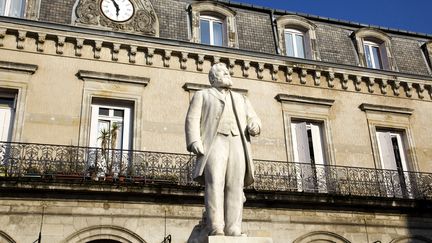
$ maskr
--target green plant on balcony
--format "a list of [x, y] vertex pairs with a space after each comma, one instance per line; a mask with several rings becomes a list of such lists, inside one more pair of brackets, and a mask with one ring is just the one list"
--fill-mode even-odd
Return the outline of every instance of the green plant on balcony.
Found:
[[[112, 177], [113, 175], [113, 167], [115, 160], [115, 148], [117, 143], [118, 135], [118, 134], [120, 127], [117, 123], [113, 123], [110, 129], [103, 129], [100, 131], [100, 135], [97, 139], [101, 140], [101, 149], [102, 157], [104, 161], [105, 171], [106, 176], [108, 177]], [[120, 171], [122, 167], [120, 163]]]

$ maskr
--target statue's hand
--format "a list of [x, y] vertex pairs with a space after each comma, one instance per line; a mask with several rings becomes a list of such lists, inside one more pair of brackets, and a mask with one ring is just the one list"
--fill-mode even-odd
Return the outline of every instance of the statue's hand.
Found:
[[258, 124], [254, 122], [253, 122], [249, 124], [248, 127], [248, 131], [251, 136], [255, 136], [259, 134], [260, 132], [260, 128]]
[[191, 147], [190, 147], [192, 152], [195, 154], [200, 155], [204, 155], [204, 149], [201, 141], [196, 141], [192, 143]]

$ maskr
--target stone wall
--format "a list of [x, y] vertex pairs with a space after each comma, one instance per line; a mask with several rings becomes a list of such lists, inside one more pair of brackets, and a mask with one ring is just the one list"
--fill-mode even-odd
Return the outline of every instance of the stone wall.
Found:
[[[172, 243], [186, 243], [193, 228], [200, 220], [203, 208], [202, 204], [180, 204], [154, 203], [135, 201], [124, 202], [100, 200], [30, 200], [12, 198], [0, 200], [0, 241], [6, 243], [4, 235], [8, 236], [16, 242], [34, 242], [38, 237], [43, 211], [42, 242], [79, 242], [99, 239], [130, 240], [127, 242], [138, 242], [157, 243], [162, 241], [166, 233], [172, 235]], [[320, 239], [338, 243], [393, 242], [429, 242], [432, 238], [432, 219], [401, 213], [379, 213], [348, 210], [305, 209], [285, 208], [264, 208], [246, 207], [244, 211], [243, 231], [250, 236], [271, 237], [275, 243], [309, 242]], [[430, 239], [423, 241], [414, 239]]]

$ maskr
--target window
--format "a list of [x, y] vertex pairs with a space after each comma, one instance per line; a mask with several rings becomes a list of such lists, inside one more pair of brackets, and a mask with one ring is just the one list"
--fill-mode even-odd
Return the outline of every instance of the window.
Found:
[[11, 141], [12, 136], [13, 124], [15, 109], [14, 110], [15, 104], [15, 98], [12, 96], [0, 96], [0, 141]]
[[364, 48], [367, 66], [367, 67], [377, 69], [381, 69], [383, 68], [382, 61], [380, 53], [380, 46], [377, 44], [373, 42], [368, 41], [364, 41]]
[[14, 17], [22, 17], [24, 12], [24, 8], [25, 2], [24, 0], [0, 0], [0, 15]]
[[293, 121], [291, 123], [291, 129], [294, 159], [297, 162], [303, 163], [296, 166], [297, 183], [299, 191], [327, 192], [326, 167], [323, 165], [327, 164], [325, 159], [322, 128], [321, 123], [315, 122]]
[[204, 1], [202, 2], [196, 2], [191, 4], [189, 8], [190, 19], [189, 23], [190, 29], [189, 37], [192, 42], [210, 45], [238, 48], [238, 41], [236, 23], [236, 12], [221, 3], [217, 2]]
[[282, 55], [293, 57], [309, 59], [314, 60], [321, 60], [318, 48], [315, 28], [318, 27], [313, 23], [305, 18], [299, 16], [291, 15], [284, 15], [276, 19], [277, 28], [278, 32], [278, 53]]
[[285, 29], [285, 43], [286, 55], [288, 56], [301, 58], [305, 58], [304, 41], [304, 34], [301, 32], [297, 30], [291, 29]]
[[371, 28], [363, 28], [353, 32], [352, 37], [354, 39], [356, 48], [359, 56], [359, 61], [361, 66], [376, 69], [381, 69], [388, 70], [397, 71], [396, 63], [392, 55], [392, 49], [391, 38], [385, 32]]
[[292, 132], [293, 148], [294, 158], [295, 162], [307, 163], [316, 164], [325, 164], [325, 156], [323, 151], [322, 134], [322, 127], [320, 123], [314, 122], [292, 121], [291, 126]]
[[406, 147], [404, 144], [404, 133], [399, 131], [384, 130], [380, 129], [376, 131], [376, 133], [381, 164], [382, 168], [386, 171], [382, 171], [382, 179], [385, 185], [388, 196], [406, 197], [413, 192], [408, 190], [409, 182], [409, 174], [406, 173], [409, 169], [406, 153]]
[[205, 44], [219, 46], [223, 46], [224, 42], [224, 24], [222, 20], [218, 18], [204, 15], [200, 17], [200, 39], [202, 44]]
[[95, 147], [102, 147], [102, 143], [105, 138], [111, 142], [114, 134], [114, 147], [109, 148], [116, 149], [124, 149], [126, 150], [131, 149], [130, 143], [131, 123], [131, 110], [130, 106], [125, 106], [121, 104], [115, 105], [109, 105], [107, 101], [99, 101], [97, 98], [92, 105], [91, 127], [90, 136], [90, 146]]

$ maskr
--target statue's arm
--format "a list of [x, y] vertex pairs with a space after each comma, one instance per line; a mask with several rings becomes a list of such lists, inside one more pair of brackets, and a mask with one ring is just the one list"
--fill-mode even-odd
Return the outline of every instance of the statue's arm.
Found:
[[259, 135], [261, 131], [261, 121], [257, 115], [250, 102], [247, 97], [244, 96], [245, 104], [246, 111], [247, 121], [248, 130], [250, 135], [255, 136]]
[[191, 101], [187, 114], [185, 124], [186, 143], [188, 151], [196, 153], [196, 147], [200, 145], [202, 146], [201, 136], [200, 131], [200, 126], [201, 116], [203, 101], [203, 95], [200, 91], [196, 92]]

